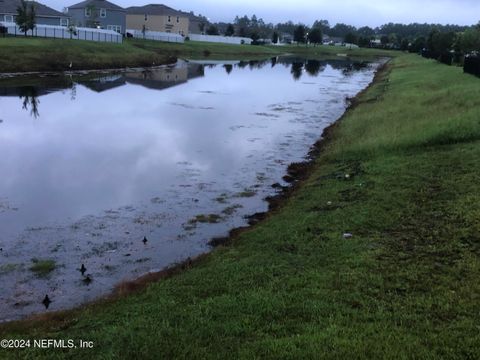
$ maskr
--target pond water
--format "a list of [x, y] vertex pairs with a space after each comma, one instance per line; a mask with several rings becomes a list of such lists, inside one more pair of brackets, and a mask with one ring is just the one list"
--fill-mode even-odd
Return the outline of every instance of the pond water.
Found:
[[[354, 96], [372, 81], [377, 64], [353, 63], [347, 60], [335, 61], [305, 60], [285, 57], [262, 61], [217, 63], [180, 62], [175, 65], [146, 70], [26, 76], [6, 78], [0, 80], [0, 242], [0, 321], [11, 320], [31, 314], [68, 308], [107, 294], [121, 281], [138, 277], [208, 251], [210, 238], [226, 235], [231, 228], [247, 225], [246, 215], [268, 210], [265, 197], [275, 194], [272, 184], [286, 185], [282, 180], [288, 164], [303, 160], [324, 129], [342, 115], [347, 105], [346, 98]], [[50, 260], [53, 270], [44, 274], [34, 270], [34, 264], [41, 269], [44, 260]], [[52, 302], [47, 310], [41, 302], [47, 293]], [[87, 268], [83, 276], [79, 270], [82, 264]]]

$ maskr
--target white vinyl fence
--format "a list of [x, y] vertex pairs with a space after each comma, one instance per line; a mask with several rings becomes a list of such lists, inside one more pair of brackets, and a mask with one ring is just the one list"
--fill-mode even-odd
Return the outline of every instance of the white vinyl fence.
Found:
[[169, 42], [180, 43], [184, 43], [184, 37], [179, 34], [169, 33], [165, 32], [147, 31], [143, 32], [139, 30], [128, 29], [126, 30], [127, 36], [131, 36], [134, 38], [144, 39], [151, 40]]
[[221, 36], [209, 35], [193, 34], [189, 34], [189, 37], [191, 41], [195, 41], [212, 42], [216, 43], [239, 44], [249, 44], [249, 46], [252, 42], [252, 38], [238, 37], [231, 37]]
[[[111, 30], [88, 28], [83, 28], [77, 27], [71, 30], [69, 28], [62, 26], [44, 25], [38, 24], [34, 29], [27, 32], [27, 36], [64, 39], [70, 39], [101, 42], [122, 43], [123, 39], [123, 35]], [[8, 35], [21, 36], [25, 35], [15, 23], [0, 22], [0, 26], [6, 27]]]

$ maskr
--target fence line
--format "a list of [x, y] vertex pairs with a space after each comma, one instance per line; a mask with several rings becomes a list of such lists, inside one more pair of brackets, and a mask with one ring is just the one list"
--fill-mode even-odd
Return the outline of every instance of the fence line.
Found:
[[184, 43], [184, 37], [178, 34], [162, 32], [150, 31], [141, 32], [140, 30], [128, 29], [126, 31], [127, 36], [130, 36], [134, 38], [144, 39], [151, 40], [169, 42], [180, 43]]
[[[66, 27], [61, 26], [43, 25], [39, 24], [32, 30], [27, 31], [26, 35], [29, 36], [60, 39], [70, 39], [79, 40], [100, 42], [119, 43], [123, 43], [123, 35], [111, 30], [87, 28], [76, 28], [71, 30]], [[15, 23], [0, 22], [0, 26], [3, 26], [6, 30], [7, 34], [15, 36], [23, 36], [25, 35]]]
[[217, 43], [238, 44], [249, 44], [253, 43], [251, 38], [241, 37], [233, 37], [209, 35], [193, 34], [189, 34], [189, 36], [190, 40], [195, 41], [212, 42]]

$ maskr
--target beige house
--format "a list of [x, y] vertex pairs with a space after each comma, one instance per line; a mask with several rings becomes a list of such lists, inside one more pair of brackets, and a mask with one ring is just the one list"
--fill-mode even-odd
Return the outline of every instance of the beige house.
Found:
[[128, 29], [143, 31], [153, 31], [179, 34], [183, 36], [188, 36], [189, 32], [189, 18], [186, 14], [161, 4], [149, 4], [149, 5], [138, 7], [131, 7], [127, 8], [126, 25]]

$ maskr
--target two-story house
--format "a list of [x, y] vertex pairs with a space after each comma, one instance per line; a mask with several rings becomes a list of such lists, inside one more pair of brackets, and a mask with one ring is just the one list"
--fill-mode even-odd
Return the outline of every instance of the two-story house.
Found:
[[[26, 1], [29, 8], [32, 4], [34, 7], [36, 16], [35, 18], [36, 24], [43, 25], [47, 25], [68, 26], [68, 16], [47, 6], [35, 1]], [[17, 15], [17, 9], [21, 4], [21, 0], [0, 0], [0, 21], [10, 23], [14, 23]]]
[[189, 18], [183, 13], [161, 4], [151, 4], [143, 6], [136, 6], [127, 8], [127, 28], [130, 29], [144, 31], [153, 31], [180, 34], [184, 36], [188, 36], [189, 30]]
[[126, 24], [126, 10], [121, 7], [106, 0], [87, 0], [68, 7], [67, 12], [71, 19], [72, 23], [77, 26], [82, 27], [98, 28], [103, 29], [112, 30], [122, 34], [125, 34]]

